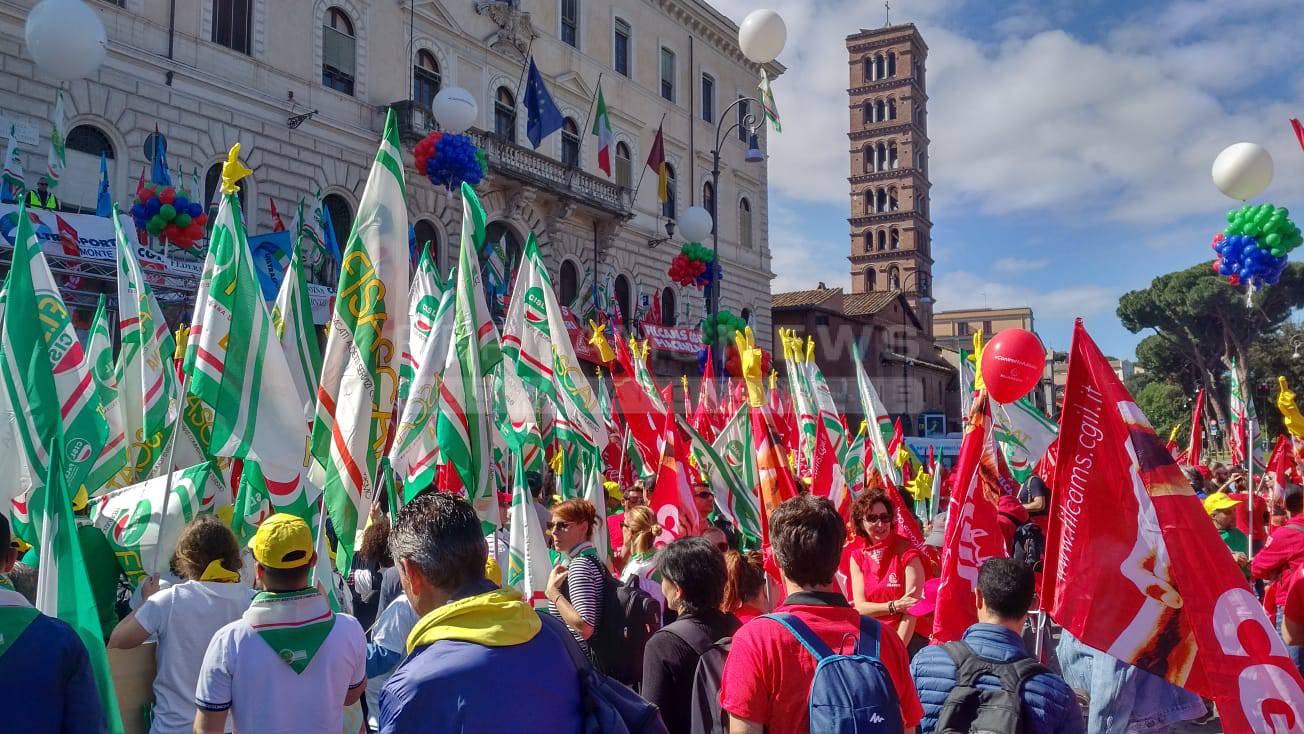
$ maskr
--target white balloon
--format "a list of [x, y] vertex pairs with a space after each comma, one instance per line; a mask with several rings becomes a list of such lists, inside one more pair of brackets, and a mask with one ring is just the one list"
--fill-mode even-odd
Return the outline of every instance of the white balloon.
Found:
[[476, 121], [478, 109], [475, 97], [466, 89], [459, 87], [445, 87], [435, 97], [432, 104], [432, 110], [436, 119], [443, 131], [454, 134], [460, 134], [469, 128]]
[[693, 242], [702, 243], [712, 232], [712, 221], [710, 213], [704, 208], [699, 206], [693, 206], [684, 210], [678, 219], [678, 224], [682, 235], [687, 242]]
[[1274, 171], [1273, 161], [1268, 151], [1258, 144], [1246, 142], [1240, 142], [1229, 146], [1219, 153], [1213, 164], [1211, 174], [1214, 182], [1221, 192], [1231, 198], [1243, 201], [1257, 197], [1266, 189], [1272, 179]]
[[774, 60], [782, 51], [786, 42], [786, 26], [782, 18], [777, 12], [767, 9], [761, 9], [751, 12], [739, 26], [739, 45], [744, 55], [753, 62], [763, 64]]
[[41, 73], [63, 81], [70, 81], [90, 76], [102, 65], [106, 54], [106, 32], [98, 13], [80, 0], [43, 0], [30, 11], [26, 22], [25, 35], [27, 48]]

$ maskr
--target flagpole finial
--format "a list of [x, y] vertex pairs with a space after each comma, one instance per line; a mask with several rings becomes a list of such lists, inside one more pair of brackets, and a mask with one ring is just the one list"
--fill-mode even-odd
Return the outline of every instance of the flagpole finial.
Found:
[[223, 165], [221, 174], [222, 182], [222, 190], [224, 194], [236, 194], [240, 189], [236, 182], [252, 173], [252, 171], [239, 161], [238, 157], [241, 146], [237, 141], [230, 149], [227, 160]]

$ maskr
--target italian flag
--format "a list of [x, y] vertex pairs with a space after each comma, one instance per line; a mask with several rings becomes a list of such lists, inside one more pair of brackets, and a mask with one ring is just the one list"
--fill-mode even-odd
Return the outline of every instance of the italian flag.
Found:
[[88, 359], [93, 380], [103, 408], [103, 414], [108, 430], [105, 446], [97, 458], [86, 481], [88, 492], [93, 495], [108, 489], [115, 489], [130, 483], [130, 471], [124, 471], [126, 464], [126, 437], [118, 396], [111, 334], [106, 313], [106, 298], [101, 292], [88, 339]]
[[486, 302], [478, 255], [485, 237], [485, 213], [473, 190], [464, 182], [461, 188], [463, 215], [459, 260], [454, 284], [455, 300], [451, 344], [446, 357], [440, 388], [437, 421], [437, 440], [442, 454], [441, 463], [451, 466], [466, 496], [473, 504], [488, 533], [497, 527], [499, 518], [492, 477], [493, 407], [486, 389], [486, 380], [502, 359], [500, 339]]
[[605, 100], [600, 85], [597, 92], [596, 109], [592, 134], [598, 137], [598, 165], [609, 177], [612, 173], [611, 158], [611, 146], [614, 137]]
[[358, 208], [358, 214], [342, 256], [337, 297], [317, 397], [316, 421], [312, 433], [312, 454], [325, 470], [324, 490], [327, 508], [339, 540], [337, 564], [343, 574], [351, 571], [354, 550], [360, 542], [370, 504], [375, 496], [377, 471], [394, 420], [402, 353], [406, 352], [409, 268], [407, 207], [402, 157], [395, 113], [390, 108], [382, 138]]
[[273, 328], [289, 366], [299, 404], [306, 421], [310, 421], [315, 404], [315, 392], [321, 372], [322, 360], [313, 321], [307, 280], [303, 268], [301, 250], [297, 241], [271, 314]]
[[130, 481], [137, 481], [150, 475], [156, 467], [172, 434], [180, 407], [178, 378], [171, 364], [176, 352], [176, 343], [137, 258], [133, 229], [123, 226], [122, 215], [115, 206], [112, 215], [117, 246], [117, 285], [120, 347], [116, 369], [116, 381], [125, 430], [128, 439], [127, 462], [131, 470]]

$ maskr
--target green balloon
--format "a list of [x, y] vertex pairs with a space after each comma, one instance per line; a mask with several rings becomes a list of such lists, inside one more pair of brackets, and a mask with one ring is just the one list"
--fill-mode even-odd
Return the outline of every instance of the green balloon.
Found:
[[165, 204], [160, 207], [158, 214], [167, 222], [169, 222], [176, 217], [176, 210], [174, 206], [170, 204]]
[[162, 232], [166, 225], [155, 216], [150, 219], [146, 224], [146, 231], [152, 235], [157, 235]]
[[177, 225], [177, 227], [182, 228], [187, 227], [191, 222], [191, 216], [187, 213], [183, 212], [174, 217], [173, 223]]

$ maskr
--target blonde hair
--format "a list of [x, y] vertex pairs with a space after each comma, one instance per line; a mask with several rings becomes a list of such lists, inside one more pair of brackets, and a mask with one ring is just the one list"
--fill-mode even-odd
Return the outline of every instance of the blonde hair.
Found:
[[625, 512], [625, 522], [629, 525], [626, 530], [625, 541], [633, 554], [639, 554], [651, 551], [655, 540], [662, 532], [662, 528], [657, 522], [656, 516], [651, 509], [646, 506], [637, 506]]

